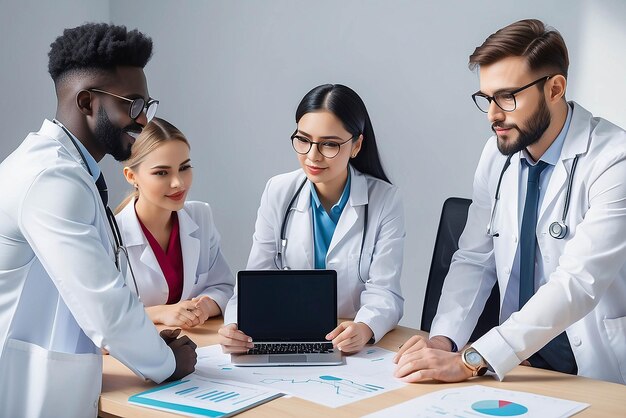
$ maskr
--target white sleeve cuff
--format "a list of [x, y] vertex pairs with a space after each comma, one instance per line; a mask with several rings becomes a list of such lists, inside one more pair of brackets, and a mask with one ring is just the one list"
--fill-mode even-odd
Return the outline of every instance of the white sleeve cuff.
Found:
[[520, 364], [520, 360], [512, 349], [501, 336], [497, 327], [492, 329], [472, 344], [472, 347], [478, 351], [487, 362], [491, 368], [495, 373], [496, 378], [501, 381], [504, 379], [505, 374]]

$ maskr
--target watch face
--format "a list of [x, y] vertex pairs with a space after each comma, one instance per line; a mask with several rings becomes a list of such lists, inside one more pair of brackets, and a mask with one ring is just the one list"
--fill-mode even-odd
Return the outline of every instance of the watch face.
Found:
[[471, 352], [466, 353], [466, 359], [469, 364], [473, 366], [477, 367], [481, 366], [483, 362], [482, 359], [481, 355], [474, 351], [469, 351]]

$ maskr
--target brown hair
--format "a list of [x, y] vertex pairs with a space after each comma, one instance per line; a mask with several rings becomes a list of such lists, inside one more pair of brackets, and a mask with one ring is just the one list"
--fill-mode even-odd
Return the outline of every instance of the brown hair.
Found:
[[[129, 158], [123, 162], [124, 166], [135, 170], [139, 164], [144, 161], [149, 154], [167, 141], [171, 141], [175, 140], [183, 142], [188, 146], [190, 146], [188, 141], [182, 132], [170, 123], [163, 119], [155, 117], [148, 123], [137, 138], [131, 149], [131, 154]], [[135, 188], [118, 206], [115, 211], [115, 214], [119, 213], [132, 199], [138, 197], [138, 192]]]
[[478, 66], [493, 64], [502, 59], [512, 56], [520, 56], [526, 58], [531, 71], [547, 69], [554, 73], [563, 75], [566, 79], [569, 63], [567, 48], [564, 40], [558, 31], [535, 19], [526, 19], [511, 24], [499, 30], [488, 37], [481, 46], [477, 47], [474, 52], [469, 58], [469, 67], [472, 71]]

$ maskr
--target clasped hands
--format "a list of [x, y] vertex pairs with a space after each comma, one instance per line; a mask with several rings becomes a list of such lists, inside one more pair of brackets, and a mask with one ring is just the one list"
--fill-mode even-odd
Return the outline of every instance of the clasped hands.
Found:
[[209, 318], [220, 314], [221, 310], [215, 301], [206, 295], [189, 300], [185, 300], [171, 305], [161, 305], [150, 307], [146, 309], [154, 323], [186, 329], [201, 325]]
[[[373, 336], [373, 331], [365, 323], [350, 321], [344, 321], [326, 335], [326, 339], [332, 342], [334, 347], [347, 354], [358, 352], [368, 343]], [[254, 347], [252, 338], [248, 336], [237, 328], [237, 324], [232, 323], [223, 326], [218, 330], [219, 342], [222, 345], [223, 353], [242, 353]]]

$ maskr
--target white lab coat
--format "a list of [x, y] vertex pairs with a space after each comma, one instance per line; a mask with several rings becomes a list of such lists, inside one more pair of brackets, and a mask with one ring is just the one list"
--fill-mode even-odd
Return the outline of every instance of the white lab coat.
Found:
[[[487, 360], [500, 378], [523, 360], [529, 357], [565, 329], [577, 363], [579, 375], [626, 384], [626, 132], [608, 121], [594, 117], [578, 104], [573, 103], [573, 115], [560, 158], [551, 176], [538, 216], [537, 234], [539, 265], [544, 270], [543, 284], [525, 306], [506, 321], [472, 344]], [[496, 140], [492, 137], [486, 144], [474, 178], [473, 203], [470, 208], [467, 225], [462, 235], [445, 283], [437, 315], [431, 329], [431, 335], [449, 335], [460, 348], [466, 343], [488, 296], [492, 283], [498, 282], [502, 304], [517, 249], [520, 226], [518, 194], [520, 156], [515, 154], [503, 178], [497, 218], [494, 223], [500, 237], [491, 238], [486, 232], [492, 209], [497, 182], [506, 157], [501, 155], [496, 147]], [[580, 155], [573, 181], [570, 205], [566, 221], [570, 231], [568, 236], [561, 240], [550, 237], [548, 227], [554, 221], [561, 220], [567, 186], [567, 180], [575, 155]]]
[[[177, 212], [179, 224], [179, 232], [183, 258], [184, 281], [181, 300], [187, 300], [197, 296], [206, 295], [215, 301], [223, 312], [228, 301], [233, 293], [234, 277], [220, 249], [220, 236], [214, 224], [213, 217], [209, 203], [189, 201]], [[135, 212], [133, 199], [116, 216], [135, 276], [141, 300], [145, 306], [165, 305], [169, 295], [168, 285], [156, 258], [142, 230]], [[135, 288], [130, 274], [127, 274], [127, 284], [134, 292]]]
[[102, 376], [101, 346], [140, 376], [160, 382], [170, 376], [175, 368], [175, 358], [145, 314], [142, 305], [126, 286], [123, 275], [117, 270], [113, 261], [112, 237], [103, 206], [93, 180], [86, 170], [76, 149], [60, 127], [46, 120], [39, 132], [30, 134], [24, 141], [0, 166], [2, 197], [0, 201], [0, 417], [79, 417], [96, 416]]
[[[371, 328], [376, 342], [397, 325], [402, 316], [404, 299], [401, 294], [400, 282], [405, 236], [403, 207], [397, 187], [371, 176], [363, 174], [350, 166], [351, 174], [350, 196], [338, 222], [326, 256], [326, 269], [337, 270], [338, 316], [342, 318], [353, 318], [357, 322], [363, 322]], [[275, 256], [280, 244], [281, 225], [289, 203], [305, 177], [304, 172], [301, 169], [274, 177], [268, 181], [258, 211], [252, 248], [248, 260], [247, 269], [276, 269]], [[314, 245], [310, 185], [307, 181], [294, 205], [286, 230], [288, 242], [284, 261], [292, 269], [314, 269]], [[361, 277], [368, 283], [362, 284], [357, 274], [364, 221], [364, 207], [368, 203], [368, 222], [361, 262]], [[237, 299], [236, 293], [228, 304], [224, 323], [236, 323]]]

